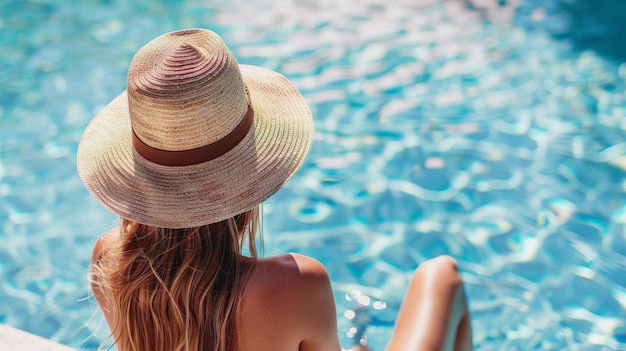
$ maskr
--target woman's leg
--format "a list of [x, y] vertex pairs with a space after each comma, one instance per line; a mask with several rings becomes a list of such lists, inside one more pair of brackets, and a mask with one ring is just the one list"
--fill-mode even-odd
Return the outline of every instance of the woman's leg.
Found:
[[400, 309], [392, 337], [387, 349], [389, 351], [438, 351], [447, 350], [461, 351], [472, 350], [472, 337], [470, 325], [470, 320], [461, 277], [457, 269], [456, 261], [449, 256], [441, 256], [425, 262], [419, 266], [414, 275]]

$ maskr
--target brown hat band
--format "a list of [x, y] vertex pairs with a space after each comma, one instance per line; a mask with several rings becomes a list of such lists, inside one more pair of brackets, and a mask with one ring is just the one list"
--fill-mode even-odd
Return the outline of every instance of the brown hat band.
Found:
[[165, 150], [154, 148], [146, 144], [137, 136], [133, 129], [132, 141], [134, 148], [142, 157], [154, 163], [166, 166], [187, 166], [201, 163], [213, 160], [223, 155], [234, 148], [238, 144], [240, 143], [247, 134], [253, 123], [254, 117], [254, 112], [251, 106], [248, 106], [248, 111], [240, 123], [227, 135], [223, 138], [210, 144], [197, 148], [187, 150], [173, 151]]

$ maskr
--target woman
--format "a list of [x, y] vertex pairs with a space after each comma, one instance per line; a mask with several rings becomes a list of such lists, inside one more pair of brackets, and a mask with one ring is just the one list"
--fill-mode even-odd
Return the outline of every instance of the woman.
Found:
[[[119, 350], [259, 350], [341, 350], [337, 335], [336, 312], [328, 274], [319, 262], [309, 257], [293, 254], [264, 258], [256, 258], [255, 240], [259, 224], [259, 205], [282, 187], [300, 166], [310, 146], [313, 128], [310, 110], [298, 90], [282, 75], [259, 67], [239, 65], [217, 34], [207, 30], [192, 29], [169, 33], [156, 38], [138, 51], [129, 68], [127, 89], [96, 115], [85, 131], [79, 146], [77, 164], [81, 178], [89, 191], [107, 208], [121, 217], [121, 225], [100, 237], [94, 248], [92, 260], [92, 287]], [[417, 270], [402, 307], [389, 350], [414, 350], [471, 349], [471, 333], [461, 280], [453, 259], [442, 257], [426, 262]]]

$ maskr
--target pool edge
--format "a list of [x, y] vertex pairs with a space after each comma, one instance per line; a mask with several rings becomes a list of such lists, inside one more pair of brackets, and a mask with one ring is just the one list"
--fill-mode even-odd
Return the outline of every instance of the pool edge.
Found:
[[10, 326], [5, 324], [0, 324], [0, 350], [7, 351], [23, 351], [27, 350], [48, 351], [73, 351], [75, 349], [27, 332]]

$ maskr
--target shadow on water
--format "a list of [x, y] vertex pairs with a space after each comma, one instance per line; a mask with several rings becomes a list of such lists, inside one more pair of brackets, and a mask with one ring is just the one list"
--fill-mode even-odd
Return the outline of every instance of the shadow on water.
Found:
[[571, 25], [570, 32], [565, 34], [565, 37], [571, 39], [576, 46], [582, 49], [589, 48], [596, 51], [600, 54], [619, 60], [621, 62], [626, 62], [626, 46], [624, 37], [626, 34], [626, 1], [604, 0], [584, 0], [562, 5], [561, 7], [571, 16]]
[[501, 14], [504, 9], [514, 9], [513, 23], [529, 31], [542, 30], [554, 38], [571, 44], [574, 49], [581, 51], [591, 50], [608, 59], [615, 60], [619, 63], [626, 62], [626, 46], [624, 38], [626, 34], [626, 1], [620, 0], [463, 0], [469, 9], [481, 11], [488, 16], [490, 20], [494, 19], [493, 14]]
[[549, 33], [556, 38], [570, 41], [577, 50], [593, 50], [598, 54], [610, 59], [614, 59], [620, 62], [626, 62], [626, 47], [624, 39], [626, 32], [626, 1], [606, 0], [572, 0], [546, 1], [532, 0], [526, 2], [540, 6], [551, 6], [546, 9], [546, 22], [550, 21], [550, 16], [562, 16], [563, 28], [550, 28]]

